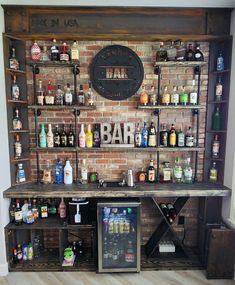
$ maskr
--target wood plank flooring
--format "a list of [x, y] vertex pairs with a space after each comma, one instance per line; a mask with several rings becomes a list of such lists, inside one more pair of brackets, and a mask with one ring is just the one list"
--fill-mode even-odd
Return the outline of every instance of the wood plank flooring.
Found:
[[159, 285], [235, 285], [235, 280], [207, 280], [204, 271], [193, 271], [145, 271], [140, 273], [106, 274], [98, 274], [94, 272], [43, 272], [35, 273], [11, 272], [5, 277], [0, 277], [0, 285], [94, 285], [98, 284], [105, 285], [152, 285], [150, 284]]

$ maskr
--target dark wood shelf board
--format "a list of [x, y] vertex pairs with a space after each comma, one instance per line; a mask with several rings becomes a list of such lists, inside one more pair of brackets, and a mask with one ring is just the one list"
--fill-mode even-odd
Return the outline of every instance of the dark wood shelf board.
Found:
[[24, 75], [22, 74], [26, 74], [27, 73], [23, 70], [17, 70], [9, 68], [6, 68], [6, 72], [9, 73], [20, 74]]
[[207, 104], [225, 104], [229, 102], [228, 100], [224, 100], [218, 101], [212, 100], [207, 102], [209, 103]]
[[225, 159], [223, 158], [215, 158], [209, 157], [205, 157], [206, 160], [209, 160], [217, 162], [224, 162]]
[[202, 61], [158, 61], [160, 62], [155, 62], [155, 66], [170, 67], [180, 67], [178, 66], [185, 67], [189, 67], [202, 66], [206, 64], [208, 62]]
[[14, 100], [8, 99], [7, 102], [11, 104], [20, 104], [27, 105], [28, 103], [28, 101], [26, 100]]
[[228, 73], [232, 70], [228, 69], [226, 69], [222, 71], [212, 71], [211, 74], [221, 74]]
[[36, 62], [30, 62], [29, 65], [31, 66], [35, 66], [35, 65], [39, 67], [69, 67], [80, 66], [80, 63], [78, 62], [76, 63], [75, 61], [74, 63], [68, 62], [63, 62], [57, 61], [53, 62], [53, 61], [38, 62], [34, 61]]
[[60, 197], [69, 198], [78, 197], [95, 198], [120, 197], [124, 198], [133, 197], [209, 197], [207, 196], [217, 197], [230, 196], [232, 190], [220, 184], [212, 183], [178, 184], [174, 183], [165, 184], [137, 183], [135, 188], [125, 186], [123, 187], [114, 187], [98, 188], [96, 184], [80, 185], [82, 184], [60, 185], [53, 184], [49, 185], [31, 183], [27, 185], [17, 185], [6, 190], [3, 194], [5, 198], [34, 198], [43, 197], [47, 198]]
[[24, 130], [10, 130], [11, 135], [12, 134], [21, 133], [28, 133], [29, 131], [30, 130], [26, 130], [22, 129]]
[[97, 80], [104, 81], [132, 81], [135, 79], [127, 78], [100, 78]]
[[82, 106], [74, 105], [70, 106], [62, 105], [63, 106], [57, 105], [42, 105], [44, 106], [36, 105], [29, 105], [28, 108], [30, 109], [39, 110], [37, 109], [44, 110], [75, 110], [95, 110], [96, 108], [96, 106]]
[[31, 151], [46, 152], [73, 152], [77, 150], [76, 147], [55, 147], [51, 148], [45, 147], [47, 148], [43, 148], [37, 147], [39, 148], [30, 148]]
[[183, 152], [198, 151], [203, 151], [206, 149], [203, 147], [160, 147], [157, 149], [161, 152]]
[[225, 133], [228, 131], [226, 130], [207, 130], [208, 133]]
[[24, 187], [22, 188], [27, 187], [25, 186], [31, 184], [34, 182], [30, 181], [27, 181], [19, 183], [14, 183], [13, 182], [12, 187], [21, 187], [19, 188]]
[[167, 109], [167, 110], [171, 109], [175, 110], [174, 109], [180, 110], [178, 109], [206, 109], [206, 106], [192, 105], [185, 105], [187, 106], [179, 105], [176, 106], [172, 105], [165, 106], [163, 105], [138, 105], [137, 108], [140, 109], [147, 109], [151, 110], [160, 109]]
[[16, 163], [14, 164], [26, 161], [29, 161], [31, 159], [28, 157], [23, 157], [18, 159], [13, 158], [15, 159], [11, 159], [11, 163]]

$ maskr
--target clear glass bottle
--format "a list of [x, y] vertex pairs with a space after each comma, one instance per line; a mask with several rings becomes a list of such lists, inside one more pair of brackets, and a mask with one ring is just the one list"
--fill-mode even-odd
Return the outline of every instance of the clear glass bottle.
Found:
[[177, 146], [180, 147], [185, 147], [185, 135], [183, 131], [182, 132], [182, 128], [180, 128], [179, 132], [177, 134]]
[[43, 172], [42, 183], [45, 184], [51, 184], [53, 182], [52, 179], [52, 170], [50, 165], [50, 161], [48, 159], [46, 162], [46, 165], [44, 169], [43, 168]]
[[193, 183], [193, 172], [191, 166], [191, 160], [189, 156], [186, 160], [186, 163], [183, 169], [183, 183], [189, 184]]
[[53, 87], [50, 80], [49, 79], [47, 91], [45, 98], [45, 104], [48, 105], [54, 105], [55, 100], [53, 92]]
[[16, 159], [20, 159], [22, 156], [22, 145], [20, 141], [20, 137], [18, 133], [15, 138], [14, 148], [15, 158]]
[[220, 143], [217, 133], [214, 137], [213, 141], [212, 142], [212, 158], [219, 158], [220, 147]]
[[47, 147], [52, 148], [54, 147], [54, 135], [52, 131], [52, 127], [51, 124], [48, 124], [48, 131], [46, 137], [47, 143]]
[[93, 106], [94, 104], [94, 95], [92, 89], [91, 83], [89, 83], [89, 88], [87, 94], [87, 105], [89, 106]]
[[156, 147], [157, 143], [157, 137], [156, 128], [155, 128], [153, 120], [152, 121], [149, 128], [148, 135], [148, 146], [151, 147]]
[[73, 95], [71, 91], [70, 85], [68, 82], [65, 88], [65, 96], [64, 94], [65, 105], [69, 105], [68, 106], [73, 104]]
[[9, 59], [9, 67], [10, 69], [19, 70], [19, 61], [16, 56], [16, 51], [14, 47], [12, 47], [11, 50], [11, 55]]
[[77, 101], [79, 106], [84, 106], [85, 104], [85, 94], [83, 89], [83, 85], [80, 85], [80, 89], [79, 89], [77, 97]]
[[159, 49], [156, 54], [156, 59], [157, 63], [159, 61], [167, 61], [168, 59], [167, 52], [165, 48], [164, 47], [164, 43], [162, 42], [161, 41]]
[[61, 85], [58, 85], [57, 88], [55, 98], [55, 104], [58, 105], [63, 105], [64, 103], [64, 93], [62, 89], [61, 90]]
[[147, 147], [148, 145], [148, 130], [146, 122], [144, 122], [144, 125], [141, 132], [141, 147]]
[[160, 177], [160, 182], [163, 183], [168, 183], [172, 182], [172, 168], [170, 167], [170, 163], [168, 162], [164, 162], [163, 165]]
[[178, 183], [182, 182], [183, 172], [181, 164], [181, 159], [178, 157], [176, 157], [175, 160], [175, 164], [173, 170], [173, 182]]
[[215, 101], [221, 101], [222, 99], [223, 90], [223, 86], [221, 82], [221, 76], [219, 76], [215, 87]]
[[217, 131], [221, 129], [221, 122], [220, 111], [219, 107], [216, 107], [213, 114], [212, 115], [212, 130], [213, 130]]
[[44, 91], [42, 86], [42, 82], [40, 79], [38, 82], [38, 87], [36, 92], [37, 98], [37, 104], [40, 105], [44, 105]]
[[218, 181], [218, 171], [216, 166], [216, 162], [214, 162], [213, 161], [212, 166], [209, 171], [209, 181], [215, 183]]
[[81, 148], [85, 148], [86, 144], [86, 135], [84, 129], [84, 124], [81, 124], [81, 129], [79, 135], [79, 147]]
[[216, 70], [219, 71], [223, 71], [224, 69], [224, 58], [222, 54], [222, 50], [221, 52], [220, 50], [216, 61]]
[[22, 122], [19, 117], [19, 110], [17, 107], [15, 110], [15, 115], [13, 121], [13, 130], [22, 130]]
[[41, 50], [36, 40], [35, 39], [34, 43], [31, 48], [31, 57], [32, 61], [39, 61], [41, 56]]
[[194, 145], [194, 137], [193, 135], [191, 126], [189, 126], [185, 136], [185, 146], [188, 147], [193, 147]]
[[60, 58], [59, 49], [56, 43], [56, 39], [53, 39], [53, 44], [51, 48], [51, 61], [59, 61]]
[[43, 122], [41, 125], [41, 132], [39, 134], [39, 147], [42, 148], [46, 148], [47, 146], [47, 142], [45, 128]]
[[170, 101], [171, 97], [169, 91], [168, 93], [168, 88], [169, 87], [165, 86], [161, 95], [161, 103], [162, 105], [166, 105], [166, 106], [170, 104]]
[[49, 53], [46, 45], [44, 43], [43, 48], [43, 49], [41, 53], [40, 60], [40, 61], [44, 62], [45, 61], [49, 61], [50, 60], [49, 55]]
[[11, 88], [11, 96], [12, 100], [15, 100], [16, 101], [20, 99], [19, 96], [20, 98], [20, 90], [18, 85], [16, 81], [16, 75], [13, 75], [13, 80]]
[[141, 147], [141, 132], [139, 123], [137, 123], [135, 131], [135, 147]]
[[16, 175], [16, 183], [19, 183], [26, 182], [26, 178], [25, 171], [23, 167], [23, 164], [22, 163], [18, 163], [18, 167]]
[[177, 106], [179, 103], [179, 95], [178, 91], [177, 86], [173, 86], [173, 90], [170, 96], [170, 103], [175, 106]]
[[76, 40], [74, 40], [72, 45], [71, 46], [71, 60], [72, 62], [76, 62], [79, 61], [79, 51], [78, 44]]
[[84, 159], [82, 160], [81, 173], [81, 178], [80, 180], [81, 184], [87, 184], [88, 182], [88, 171], [86, 163], [86, 160]]
[[193, 78], [192, 83], [192, 84], [189, 96], [189, 103], [192, 105], [197, 105], [198, 103], [198, 96], [195, 86], [195, 81]]

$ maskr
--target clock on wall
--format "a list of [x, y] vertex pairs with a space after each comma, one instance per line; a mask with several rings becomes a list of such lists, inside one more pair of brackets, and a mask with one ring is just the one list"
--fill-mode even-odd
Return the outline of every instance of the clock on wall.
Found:
[[91, 81], [94, 89], [102, 96], [107, 99], [114, 100], [123, 100], [130, 97], [135, 94], [140, 87], [143, 81], [144, 71], [142, 62], [136, 53], [132, 50], [124, 46], [118, 45], [112, 45], [104, 48], [95, 56], [91, 64], [90, 75], [91, 73]]

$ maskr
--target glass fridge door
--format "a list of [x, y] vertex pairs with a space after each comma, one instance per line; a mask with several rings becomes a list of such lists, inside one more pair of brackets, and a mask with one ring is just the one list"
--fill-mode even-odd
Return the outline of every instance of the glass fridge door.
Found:
[[98, 240], [99, 262], [99, 272], [118, 272], [133, 271], [137, 272], [140, 271], [140, 233], [139, 229], [140, 221], [139, 223], [140, 211], [140, 203], [136, 202], [124, 203], [120, 203], [116, 202], [107, 204], [101, 203], [98, 204]]

